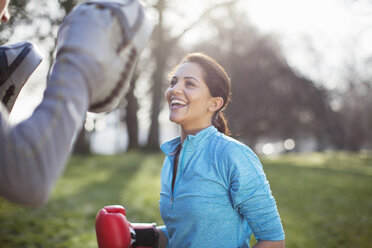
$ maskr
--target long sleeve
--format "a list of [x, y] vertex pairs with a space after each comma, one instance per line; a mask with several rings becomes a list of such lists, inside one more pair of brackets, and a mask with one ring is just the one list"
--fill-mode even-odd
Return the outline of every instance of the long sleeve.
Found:
[[0, 120], [0, 196], [19, 204], [37, 206], [45, 203], [56, 180], [62, 173], [76, 136], [82, 125], [88, 106], [89, 95], [86, 82], [87, 76], [77, 68], [68, 63], [56, 63], [47, 85], [42, 102], [28, 119], [15, 125], [9, 124], [8, 115], [5, 109], [0, 106], [1, 111]]
[[271, 241], [284, 240], [285, 237], [279, 214], [277, 208], [275, 200], [271, 192], [269, 183], [267, 180], [261, 164], [256, 155], [247, 147], [233, 145], [228, 148], [227, 154], [232, 154], [232, 156], [228, 156], [227, 164], [229, 164], [230, 192], [234, 208], [245, 218], [252, 230], [257, 240], [269, 240]]
[[167, 241], [166, 246], [167, 248], [170, 247], [169, 244], [168, 239], [169, 241], [169, 235], [165, 225], [161, 225], [163, 226], [159, 226], [158, 229], [163, 233], [165, 238]]

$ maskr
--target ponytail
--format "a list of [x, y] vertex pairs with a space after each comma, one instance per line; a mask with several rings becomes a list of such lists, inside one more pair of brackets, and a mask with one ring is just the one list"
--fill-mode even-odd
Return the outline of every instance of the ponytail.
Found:
[[215, 126], [219, 132], [220, 132], [226, 135], [230, 135], [230, 131], [228, 127], [227, 121], [225, 117], [221, 111], [217, 111], [215, 116], [212, 121], [213, 126]]

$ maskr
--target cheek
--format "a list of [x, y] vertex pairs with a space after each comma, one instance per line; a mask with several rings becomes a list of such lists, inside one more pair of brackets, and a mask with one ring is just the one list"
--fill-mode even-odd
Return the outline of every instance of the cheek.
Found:
[[171, 91], [169, 88], [165, 91], [165, 99], [168, 101], [170, 99]]
[[197, 108], [201, 110], [204, 110], [208, 108], [209, 99], [208, 95], [198, 92], [198, 94], [190, 94], [189, 97], [189, 101], [192, 103], [189, 105], [193, 105], [194, 108]]

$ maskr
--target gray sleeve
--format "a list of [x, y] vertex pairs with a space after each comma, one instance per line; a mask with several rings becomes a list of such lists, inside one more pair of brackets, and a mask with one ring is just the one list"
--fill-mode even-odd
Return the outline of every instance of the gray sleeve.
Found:
[[63, 171], [77, 133], [82, 126], [88, 106], [89, 97], [84, 74], [74, 67], [66, 63], [55, 64], [42, 100], [29, 119], [12, 126], [8, 120], [8, 115], [5, 109], [0, 109], [0, 196], [19, 204], [37, 206], [45, 203], [55, 182]]

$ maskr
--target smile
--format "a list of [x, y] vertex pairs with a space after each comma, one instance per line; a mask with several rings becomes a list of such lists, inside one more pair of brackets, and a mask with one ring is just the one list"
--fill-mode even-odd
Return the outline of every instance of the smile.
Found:
[[171, 102], [170, 107], [173, 108], [179, 107], [183, 107], [187, 105], [187, 102], [184, 101], [179, 99], [175, 99], [171, 100]]

